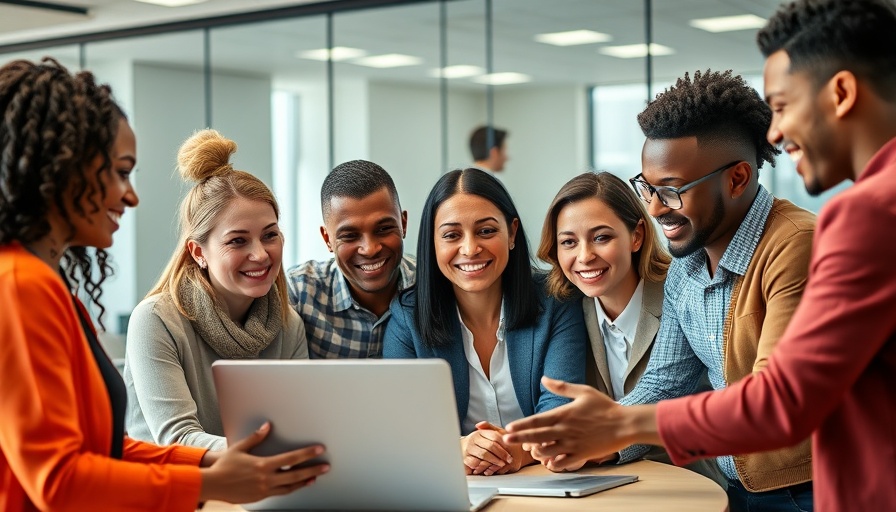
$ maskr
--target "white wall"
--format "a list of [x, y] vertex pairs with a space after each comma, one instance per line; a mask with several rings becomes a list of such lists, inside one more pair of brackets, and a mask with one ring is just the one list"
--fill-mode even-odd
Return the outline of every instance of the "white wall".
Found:
[[137, 190], [142, 202], [135, 214], [137, 235], [136, 264], [137, 301], [152, 288], [172, 253], [177, 238], [177, 215], [179, 204], [188, 187], [176, 172], [176, 152], [181, 143], [197, 129], [205, 127], [203, 75], [197, 70], [176, 69], [141, 63], [134, 63], [134, 115], [138, 146], [138, 173]]
[[538, 245], [542, 224], [548, 207], [556, 192], [571, 178], [588, 170], [587, 111], [587, 98], [585, 88], [573, 86], [553, 86], [498, 90], [495, 94], [495, 126], [509, 130], [507, 148], [510, 158], [502, 174], [502, 181], [510, 192], [521, 216], [521, 221], [527, 233], [533, 257]]
[[[370, 160], [380, 165], [389, 172], [395, 182], [403, 208], [408, 211], [408, 231], [405, 241], [405, 253], [416, 254], [420, 218], [425, 200], [431, 188], [442, 174], [441, 123], [441, 106], [438, 86], [427, 86], [380, 82], [369, 84], [369, 122]], [[448, 103], [455, 108], [448, 114], [453, 125], [467, 126], [475, 121], [475, 98], [471, 95], [458, 91], [450, 94]], [[461, 153], [448, 156], [462, 165], [468, 165], [468, 159]]]
[[[134, 211], [127, 211], [120, 221], [120, 229], [115, 233], [113, 246], [108, 251], [115, 274], [103, 283], [101, 302], [106, 308], [104, 319], [105, 329], [112, 331], [118, 331], [119, 315], [131, 313], [124, 304], [130, 304], [137, 293], [136, 274], [133, 270], [133, 263], [136, 259], [137, 232]], [[101, 82], [111, 84], [114, 97], [129, 118], [131, 124], [135, 123], [133, 103], [133, 69], [130, 60], [120, 60], [112, 62], [92, 63], [90, 69]], [[140, 180], [139, 173], [132, 173], [132, 179], [136, 181]], [[91, 312], [96, 316], [99, 312], [91, 308]], [[84, 304], [91, 304], [88, 300]]]

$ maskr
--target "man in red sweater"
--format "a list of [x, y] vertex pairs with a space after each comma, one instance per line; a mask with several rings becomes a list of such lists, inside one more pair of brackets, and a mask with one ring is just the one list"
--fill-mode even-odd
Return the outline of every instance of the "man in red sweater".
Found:
[[800, 0], [781, 7], [758, 36], [759, 47], [767, 59], [764, 72], [766, 99], [774, 114], [767, 138], [792, 156], [809, 192], [815, 195], [849, 179], [856, 184], [829, 201], [819, 216], [808, 281], [802, 301], [766, 368], [725, 389], [645, 406], [623, 407], [590, 388], [544, 379], [549, 390], [575, 399], [566, 406], [509, 424], [506, 442], [521, 442], [551, 468], [562, 469], [610, 454], [633, 443], [663, 445], [678, 465], [703, 457], [757, 452], [791, 445], [812, 434], [815, 504], [817, 511], [866, 510], [896, 510], [896, 269], [896, 236], [896, 82], [896, 6], [892, 0]]

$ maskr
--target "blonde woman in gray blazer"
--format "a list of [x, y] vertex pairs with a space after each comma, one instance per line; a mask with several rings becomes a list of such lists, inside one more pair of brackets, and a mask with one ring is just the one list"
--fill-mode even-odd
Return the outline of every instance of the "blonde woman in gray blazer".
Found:
[[[562, 187], [551, 204], [544, 223], [538, 257], [551, 265], [548, 281], [549, 293], [562, 300], [580, 294], [589, 341], [586, 380], [589, 385], [618, 400], [634, 388], [647, 367], [654, 341], [660, 326], [664, 297], [663, 286], [671, 258], [661, 245], [655, 228], [642, 202], [623, 180], [607, 172], [587, 172], [572, 179]], [[702, 462], [690, 468], [719, 482], [725, 482], [715, 464]], [[666, 453], [659, 449], [648, 455], [649, 459], [669, 462]]]

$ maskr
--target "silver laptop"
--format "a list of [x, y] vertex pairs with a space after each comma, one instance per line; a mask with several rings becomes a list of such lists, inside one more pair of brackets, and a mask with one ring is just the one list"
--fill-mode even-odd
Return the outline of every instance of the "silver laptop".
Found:
[[268, 438], [251, 452], [261, 455], [270, 455], [320, 442], [328, 448], [324, 458], [332, 468], [312, 485], [285, 496], [273, 497], [244, 507], [250, 510], [411, 510], [456, 512], [478, 510], [493, 498], [497, 490], [486, 487], [468, 491], [459, 443], [460, 432], [450, 368], [444, 360], [337, 360], [217, 361], [212, 365], [224, 430], [229, 444], [243, 438], [268, 419], [274, 425]]
[[561, 497], [581, 497], [635, 482], [639, 479], [634, 475], [616, 475], [553, 474], [549, 475], [502, 475], [486, 477], [480, 476], [467, 476], [470, 489], [481, 488], [497, 488], [498, 494], [503, 495]]

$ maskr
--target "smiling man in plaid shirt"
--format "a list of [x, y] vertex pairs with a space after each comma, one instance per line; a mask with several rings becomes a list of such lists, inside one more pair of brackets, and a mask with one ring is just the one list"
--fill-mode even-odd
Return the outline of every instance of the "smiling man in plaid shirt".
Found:
[[403, 243], [407, 226], [407, 212], [402, 210], [393, 180], [383, 168], [369, 161], [355, 160], [338, 165], [326, 178], [321, 188], [321, 206], [324, 225], [320, 228], [323, 239], [334, 258], [327, 261], [309, 261], [291, 268], [287, 274], [290, 301], [304, 321], [311, 358], [382, 358], [382, 338], [390, 315], [389, 304], [398, 292], [414, 284], [416, 263], [413, 258], [403, 255]]

